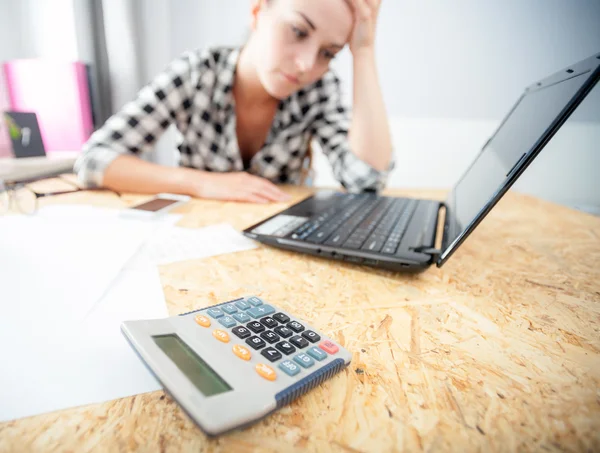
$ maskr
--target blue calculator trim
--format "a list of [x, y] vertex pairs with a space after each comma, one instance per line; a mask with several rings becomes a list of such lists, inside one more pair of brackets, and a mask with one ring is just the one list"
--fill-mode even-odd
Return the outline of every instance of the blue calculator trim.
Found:
[[339, 358], [334, 360], [327, 365], [314, 372], [282, 391], [275, 395], [278, 409], [289, 404], [296, 399], [311, 390], [337, 373], [347, 366], [343, 359]]

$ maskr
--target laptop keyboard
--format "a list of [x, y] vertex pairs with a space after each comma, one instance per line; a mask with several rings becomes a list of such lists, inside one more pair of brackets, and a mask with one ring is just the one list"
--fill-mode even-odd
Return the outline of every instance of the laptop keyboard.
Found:
[[291, 233], [291, 238], [313, 243], [350, 249], [384, 253], [391, 255], [395, 254], [412, 216], [418, 204], [418, 200], [408, 199], [378, 197], [367, 195], [349, 195], [338, 204], [318, 214]]

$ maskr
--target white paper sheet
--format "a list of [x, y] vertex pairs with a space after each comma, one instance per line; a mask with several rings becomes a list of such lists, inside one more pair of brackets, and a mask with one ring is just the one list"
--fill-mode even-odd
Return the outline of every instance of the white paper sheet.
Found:
[[115, 211], [83, 206], [63, 206], [41, 211], [36, 216], [0, 216], [0, 318], [13, 322], [24, 321], [32, 325], [60, 324], [79, 321], [87, 314], [106, 292], [119, 273], [146, 240], [163, 225], [172, 225], [172, 219], [156, 222], [126, 220], [118, 218]]
[[54, 326], [50, 324], [44, 329], [33, 329], [25, 323], [4, 323], [0, 329], [0, 342], [2, 349], [3, 370], [0, 374], [0, 422], [76, 406], [102, 402], [159, 389], [160, 385], [145, 367], [120, 331], [120, 325], [123, 320], [163, 318], [168, 315], [158, 272], [155, 268], [147, 267], [129, 267], [120, 274], [113, 287], [83, 322]]
[[230, 224], [217, 224], [195, 229], [176, 227], [163, 229], [151, 237], [140, 251], [140, 255], [136, 259], [144, 260], [157, 265], [181, 261], [204, 258], [217, 255], [252, 249], [257, 247], [255, 242], [247, 238], [237, 231]]

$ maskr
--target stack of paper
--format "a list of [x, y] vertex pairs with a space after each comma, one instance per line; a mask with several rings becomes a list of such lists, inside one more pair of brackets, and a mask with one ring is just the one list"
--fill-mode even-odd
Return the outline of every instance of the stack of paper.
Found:
[[0, 218], [0, 352], [4, 365], [0, 378], [0, 422], [74, 406], [99, 402], [159, 389], [160, 385], [145, 368], [120, 332], [120, 325], [124, 320], [161, 318], [168, 316], [156, 264], [198, 258], [257, 247], [226, 224], [194, 230], [173, 227], [179, 216], [167, 216], [151, 221], [124, 220], [116, 210], [94, 208], [86, 206], [58, 206], [42, 210], [35, 217], [9, 216]]

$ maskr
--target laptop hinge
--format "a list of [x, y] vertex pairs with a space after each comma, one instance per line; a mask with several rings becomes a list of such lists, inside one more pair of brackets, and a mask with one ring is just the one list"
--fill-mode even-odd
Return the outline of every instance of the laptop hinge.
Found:
[[418, 253], [423, 253], [432, 255], [435, 257], [439, 256], [441, 254], [441, 250], [439, 249], [427, 246], [421, 246], [413, 248], [411, 250]]

